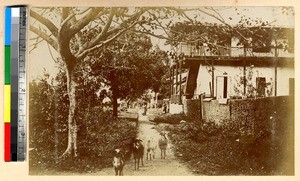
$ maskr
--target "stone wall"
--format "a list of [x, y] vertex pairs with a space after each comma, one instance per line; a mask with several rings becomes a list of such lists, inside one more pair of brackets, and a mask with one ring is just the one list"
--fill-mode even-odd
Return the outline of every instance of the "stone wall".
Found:
[[[204, 120], [214, 122], [218, 124], [222, 123], [224, 121], [229, 121], [240, 127], [240, 132], [251, 133], [257, 133], [263, 130], [275, 129], [275, 127], [285, 127], [288, 121], [293, 120], [293, 97], [287, 96], [280, 96], [276, 97], [271, 97], [252, 99], [234, 99], [228, 100], [228, 104], [220, 104], [218, 100], [212, 100], [208, 102], [202, 102], [202, 115]], [[201, 100], [186, 100], [184, 104], [184, 113], [187, 115], [197, 119], [201, 119], [201, 113], [200, 109], [201, 105]], [[281, 118], [282, 117], [287, 117], [287, 122], [285, 123], [278, 123], [276, 119], [279, 114]]]
[[218, 100], [212, 100], [208, 102], [203, 102], [203, 118], [204, 120], [214, 122], [218, 124], [225, 120], [229, 120], [230, 118], [230, 109], [229, 105], [219, 104]]
[[[253, 99], [239, 100], [231, 100], [229, 105], [230, 109], [230, 120], [239, 125], [244, 131], [249, 132], [253, 132], [257, 133], [263, 130], [268, 130], [277, 127], [281, 125], [281, 127], [289, 121], [293, 116], [293, 101], [291, 97], [287, 96], [279, 96], [277, 97], [270, 97]], [[279, 115], [287, 118], [286, 123], [278, 123], [276, 119]]]
[[196, 99], [192, 100], [191, 99], [187, 99], [185, 102], [184, 107], [184, 111], [187, 116], [194, 118], [198, 120], [199, 118], [199, 121], [202, 117], [201, 110], [201, 103], [200, 99]]

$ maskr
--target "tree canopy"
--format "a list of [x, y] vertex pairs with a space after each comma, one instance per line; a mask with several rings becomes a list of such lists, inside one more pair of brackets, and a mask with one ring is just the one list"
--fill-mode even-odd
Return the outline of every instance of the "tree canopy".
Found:
[[152, 44], [149, 37], [143, 34], [132, 32], [129, 31], [116, 39], [116, 40], [109, 45], [104, 47], [102, 50], [89, 55], [90, 76], [96, 76], [100, 77], [100, 80], [109, 90], [108, 94], [113, 103], [114, 116], [117, 116], [117, 99], [135, 99], [141, 96], [147, 89], [151, 89], [158, 91], [161, 78], [164, 74], [165, 67], [163, 63], [163, 59], [166, 58], [164, 53], [159, 50], [152, 49]]

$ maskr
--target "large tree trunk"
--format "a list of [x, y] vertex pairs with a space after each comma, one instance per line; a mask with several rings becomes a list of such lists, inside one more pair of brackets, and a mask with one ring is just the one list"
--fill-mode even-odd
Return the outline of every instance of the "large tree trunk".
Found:
[[67, 147], [65, 151], [62, 155], [62, 157], [67, 156], [72, 156], [76, 157], [77, 155], [77, 126], [75, 117], [76, 109], [77, 109], [76, 92], [77, 86], [75, 74], [75, 68], [78, 61], [71, 52], [70, 44], [71, 36], [69, 36], [69, 33], [67, 28], [62, 28], [59, 32], [58, 39], [59, 50], [57, 51], [59, 52], [64, 63], [67, 79], [67, 89], [69, 100], [69, 105], [68, 126], [68, 142]]
[[113, 91], [112, 95], [113, 93], [112, 97], [113, 111], [113, 117], [116, 117], [114, 118], [118, 117], [118, 106], [117, 97]]
[[118, 116], [118, 104], [117, 100], [118, 98], [117, 85], [118, 87], [115, 77], [116, 79], [116, 73], [114, 69], [112, 72], [111, 70], [110, 77], [111, 87], [112, 95], [112, 99], [113, 113], [113, 117], [117, 118]]
[[69, 106], [68, 125], [68, 145], [66, 150], [63, 154], [62, 156], [72, 156], [76, 157], [77, 155], [77, 126], [75, 117], [75, 113], [77, 104], [76, 99], [76, 85], [77, 85], [75, 80], [74, 73], [70, 70], [68, 71], [67, 72], [67, 88], [69, 99]]

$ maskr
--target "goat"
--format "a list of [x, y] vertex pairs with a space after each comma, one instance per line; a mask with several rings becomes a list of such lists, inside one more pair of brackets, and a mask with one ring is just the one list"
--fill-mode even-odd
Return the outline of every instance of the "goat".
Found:
[[118, 176], [123, 175], [123, 168], [125, 164], [124, 157], [120, 149], [115, 149], [115, 154], [113, 158], [113, 166], [115, 171], [115, 175]]
[[161, 138], [159, 140], [158, 144], [161, 151], [161, 159], [165, 159], [166, 157], [166, 149], [168, 144], [168, 140], [165, 133], [162, 132], [161, 134]]
[[132, 151], [134, 159], [135, 166], [135, 170], [139, 170], [139, 165], [141, 159], [142, 166], [144, 166], [143, 161], [144, 151], [144, 147], [142, 143], [142, 142], [143, 141], [138, 138], [136, 138], [133, 142]]
[[153, 156], [153, 160], [155, 157], [155, 156], [157, 145], [155, 145], [154, 140], [151, 136], [151, 140], [150, 138], [147, 142], [146, 149], [147, 147], [146, 151], [147, 149], [147, 161], [149, 157], [150, 161], [151, 160]]

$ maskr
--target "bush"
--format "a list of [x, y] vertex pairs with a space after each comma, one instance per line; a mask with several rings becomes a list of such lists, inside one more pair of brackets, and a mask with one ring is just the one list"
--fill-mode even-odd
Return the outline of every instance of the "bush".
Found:
[[29, 86], [30, 94], [29, 107], [30, 111], [29, 145], [30, 149], [29, 156], [30, 174], [43, 174], [43, 170], [50, 174], [59, 171], [71, 171], [78, 172], [93, 171], [104, 167], [111, 166], [112, 154], [115, 148], [129, 149], [130, 140], [136, 136], [136, 123], [126, 119], [115, 119], [111, 117], [111, 112], [105, 112], [101, 107], [87, 108], [81, 105], [76, 116], [76, 120], [79, 128], [77, 137], [78, 147], [78, 157], [74, 158], [67, 158], [62, 160], [60, 157], [67, 147], [67, 134], [68, 98], [65, 92], [66, 86], [59, 86], [55, 87], [51, 84], [48, 84], [47, 77], [37, 81], [31, 82]]
[[[176, 125], [169, 129], [169, 136], [175, 147], [175, 152], [178, 157], [187, 163], [192, 170], [201, 175], [255, 175], [292, 174], [292, 161], [285, 160], [283, 165], [291, 165], [288, 169], [280, 165], [284, 162], [281, 161], [287, 157], [285, 145], [284, 146], [279, 138], [283, 135], [273, 134], [267, 130], [258, 134], [243, 134], [240, 127], [225, 121], [223, 125], [217, 125], [213, 123], [203, 123], [203, 124], [192, 121], [187, 121], [187, 122]], [[283, 121], [285, 117], [277, 118]]]
[[[104, 159], [109, 158], [113, 158], [111, 153], [115, 148], [120, 148], [124, 150], [130, 150], [130, 145], [132, 138], [134, 138], [136, 134], [136, 123], [126, 119], [127, 118], [121, 119], [113, 118], [111, 113], [104, 112], [96, 108], [92, 109], [86, 116], [81, 126], [80, 134], [78, 135], [78, 139], [83, 140], [79, 146], [83, 149], [78, 150], [80, 154], [89, 157], [100, 157]], [[111, 163], [111, 159], [109, 159], [109, 163]]]
[[55, 174], [56, 171], [61, 172], [92, 172], [105, 167], [110, 167], [113, 156], [114, 149], [119, 148], [125, 151], [130, 151], [130, 143], [136, 134], [136, 124], [124, 119], [114, 119], [106, 113], [93, 109], [87, 115], [84, 122], [80, 125], [80, 129], [78, 133], [78, 157], [74, 158], [70, 157], [62, 160], [60, 157], [66, 148], [66, 135], [59, 138], [65, 145], [58, 147], [54, 147], [50, 149], [36, 149], [30, 152], [30, 158], [31, 174], [39, 174], [39, 171], [50, 169]]

